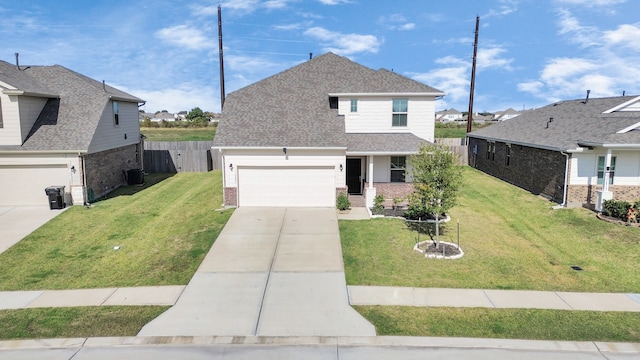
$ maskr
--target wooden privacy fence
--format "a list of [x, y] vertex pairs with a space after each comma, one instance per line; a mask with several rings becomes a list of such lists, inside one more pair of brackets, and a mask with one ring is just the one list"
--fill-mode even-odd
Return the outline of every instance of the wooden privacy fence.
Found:
[[144, 142], [144, 168], [146, 172], [153, 173], [201, 172], [205, 172], [220, 168], [220, 155], [217, 150], [211, 151], [212, 141], [175, 141], [171, 142], [149, 141]]
[[468, 146], [466, 138], [437, 138], [436, 143], [444, 146], [450, 148], [448, 149], [458, 155], [459, 164], [464, 165], [468, 165]]

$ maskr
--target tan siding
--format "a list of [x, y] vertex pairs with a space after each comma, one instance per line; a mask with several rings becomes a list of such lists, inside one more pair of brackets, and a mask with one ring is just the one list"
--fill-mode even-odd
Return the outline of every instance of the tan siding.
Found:
[[114, 125], [112, 102], [108, 102], [105, 107], [93, 138], [89, 147], [89, 153], [95, 153], [110, 149], [117, 148], [128, 145], [138, 144], [140, 136], [138, 114], [138, 107], [136, 103], [132, 103], [119, 101], [119, 126]]
[[35, 97], [25, 96], [20, 96], [19, 99], [20, 133], [21, 137], [21, 144], [25, 140], [39, 116], [48, 99], [46, 98]]
[[2, 99], [3, 127], [0, 131], [0, 145], [21, 145], [22, 143], [20, 135], [18, 96], [8, 96], [0, 93]]

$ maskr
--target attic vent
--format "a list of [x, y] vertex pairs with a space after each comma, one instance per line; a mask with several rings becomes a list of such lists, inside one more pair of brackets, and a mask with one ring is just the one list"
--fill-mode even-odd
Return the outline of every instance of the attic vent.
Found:
[[330, 109], [338, 109], [338, 97], [329, 97], [329, 103]]

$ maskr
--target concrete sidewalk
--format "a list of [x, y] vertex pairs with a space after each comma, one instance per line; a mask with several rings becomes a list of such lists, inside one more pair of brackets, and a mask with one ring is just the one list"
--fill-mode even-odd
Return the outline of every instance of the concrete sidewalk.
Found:
[[[349, 305], [413, 306], [420, 307], [472, 307], [495, 308], [522, 308], [591, 311], [609, 311], [640, 312], [640, 294], [624, 293], [587, 293], [540, 291], [426, 288], [368, 286], [348, 286]], [[0, 310], [46, 307], [107, 306], [127, 306], [150, 305], [170, 306], [175, 305], [186, 286], [152, 286], [145, 287], [63, 290], [27, 291], [16, 291], [0, 292]], [[317, 290], [306, 288], [310, 295]]]

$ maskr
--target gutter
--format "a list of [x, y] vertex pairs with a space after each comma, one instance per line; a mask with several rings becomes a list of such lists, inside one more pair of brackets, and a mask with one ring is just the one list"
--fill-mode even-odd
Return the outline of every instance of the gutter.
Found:
[[565, 161], [565, 175], [563, 189], [563, 202], [559, 205], [562, 207], [566, 207], [567, 203], [568, 184], [569, 174], [569, 154], [562, 151], [560, 153], [565, 156], [566, 160]]
[[87, 154], [88, 150], [27, 150], [17, 149], [15, 150], [0, 150], [0, 154], [57, 154], [79, 154], [77, 155]]
[[345, 147], [292, 147], [286, 146], [274, 147], [272, 146], [268, 147], [264, 147], [256, 146], [252, 147], [224, 146], [215, 146], [215, 145], [210, 148], [215, 149], [219, 149], [220, 151], [227, 150], [278, 150], [282, 151], [283, 148], [294, 150], [342, 150], [346, 151], [348, 149]]
[[328, 96], [333, 97], [347, 97], [351, 96], [358, 97], [380, 97], [399, 96], [397, 97], [404, 96], [408, 97], [425, 96], [434, 96], [439, 97], [447, 95], [443, 92], [390, 92], [386, 93], [329, 93]]

